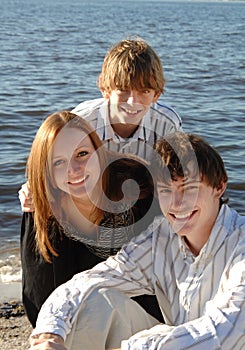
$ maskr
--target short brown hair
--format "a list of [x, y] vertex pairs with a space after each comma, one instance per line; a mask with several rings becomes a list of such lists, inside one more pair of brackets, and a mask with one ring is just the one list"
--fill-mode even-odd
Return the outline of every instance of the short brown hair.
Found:
[[177, 132], [166, 136], [155, 145], [156, 155], [152, 164], [155, 171], [156, 179], [164, 182], [166, 178], [166, 170], [173, 180], [179, 177], [185, 177], [189, 170], [188, 164], [189, 165], [191, 161], [194, 167], [190, 168], [195, 172], [191, 176], [200, 175], [201, 180], [213, 188], [218, 188], [222, 183], [226, 183], [228, 179], [223, 160], [217, 151], [203, 139], [197, 135], [180, 132]]
[[131, 88], [137, 89], [144, 88], [150, 88], [156, 91], [156, 93], [163, 92], [164, 88], [164, 76], [161, 62], [158, 56], [152, 48], [141, 38], [137, 38], [133, 39], [128, 39], [121, 41], [113, 46], [107, 53], [104, 60], [101, 73], [99, 77], [98, 85], [101, 91], [110, 92], [116, 89], [125, 90]]

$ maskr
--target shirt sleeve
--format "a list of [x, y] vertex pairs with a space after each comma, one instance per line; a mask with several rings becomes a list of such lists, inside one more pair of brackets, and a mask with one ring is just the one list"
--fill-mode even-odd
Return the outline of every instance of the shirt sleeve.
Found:
[[185, 349], [202, 350], [214, 350], [218, 349], [227, 350], [234, 350], [243, 349], [245, 345], [245, 267], [244, 252], [234, 259], [229, 269], [224, 272], [223, 282], [214, 298], [206, 303], [206, 309], [203, 316], [180, 325], [176, 326], [159, 325], [147, 330], [137, 333], [128, 340], [123, 341], [121, 350], [146, 350], [150, 349], [159, 350]]
[[32, 334], [32, 336], [42, 333], [50, 333], [59, 334], [64, 340], [71, 329], [80, 307], [88, 295], [97, 287], [112, 287], [124, 292], [130, 297], [143, 294], [154, 294], [153, 286], [152, 257], [152, 234], [148, 231], [137, 237], [124, 247], [121, 250], [115, 257], [110, 257], [106, 261], [96, 265], [93, 269], [82, 272], [74, 276], [71, 280], [57, 288], [48, 298], [42, 307], [37, 320], [36, 327]]
[[183, 131], [182, 124], [182, 120], [179, 114], [171, 107], [167, 105], [161, 101], [161, 102], [158, 101], [154, 106], [158, 112], [163, 114], [164, 116], [170, 120], [171, 120], [174, 125], [174, 130], [171, 132], [178, 131]]

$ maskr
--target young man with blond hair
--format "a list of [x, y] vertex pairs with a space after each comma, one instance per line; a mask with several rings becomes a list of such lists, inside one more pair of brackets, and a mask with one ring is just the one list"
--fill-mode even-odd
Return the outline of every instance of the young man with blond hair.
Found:
[[132, 38], [123, 40], [111, 47], [105, 57], [100, 75], [98, 81], [98, 85], [103, 97], [103, 98], [83, 102], [76, 107], [73, 112], [87, 119], [92, 125], [106, 145], [109, 149], [125, 153], [135, 154], [147, 160], [151, 160], [152, 150], [153, 146], [157, 140], [165, 135], [181, 129], [181, 120], [177, 113], [170, 107], [157, 101], [163, 92], [165, 83], [162, 65], [159, 57], [148, 43], [140, 38]]

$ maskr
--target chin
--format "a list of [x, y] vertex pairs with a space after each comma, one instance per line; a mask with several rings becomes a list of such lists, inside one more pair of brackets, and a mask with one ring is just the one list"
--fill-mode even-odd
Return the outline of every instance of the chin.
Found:
[[174, 222], [170, 223], [175, 233], [176, 233], [181, 236], [188, 234], [191, 230], [191, 227], [186, 223], [181, 223], [183, 224], [179, 223]]

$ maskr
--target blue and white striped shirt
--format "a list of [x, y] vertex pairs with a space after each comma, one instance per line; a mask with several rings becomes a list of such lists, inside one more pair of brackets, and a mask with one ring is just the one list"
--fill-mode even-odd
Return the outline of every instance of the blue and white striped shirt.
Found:
[[158, 217], [147, 231], [136, 237], [115, 256], [96, 266], [91, 270], [75, 275], [73, 279], [61, 286], [48, 298], [40, 312], [33, 335], [41, 333], [55, 333], [65, 338], [70, 331], [80, 305], [89, 293], [98, 286], [113, 287], [131, 296], [142, 294], [152, 294], [156, 295], [166, 323], [156, 326], [151, 329], [140, 333], [122, 342], [122, 350], [137, 350], [141, 349], [170, 350], [176, 349], [211, 350], [240, 350], [245, 349], [245, 217], [239, 216], [237, 212], [223, 204], [208, 241], [203, 247], [197, 257], [193, 255], [180, 237], [173, 232], [168, 222], [163, 217]]
[[158, 102], [151, 105], [151, 106], [143, 118], [141, 123], [133, 135], [129, 138], [122, 138], [114, 132], [109, 119], [109, 108], [108, 99], [101, 98], [83, 102], [73, 109], [72, 112], [82, 117], [88, 121], [95, 130], [108, 149], [117, 152], [133, 154], [138, 156], [148, 161], [150, 160], [153, 152], [152, 147], [156, 141], [157, 141], [165, 135], [177, 131], [182, 131], [182, 121], [178, 114], [171, 108]]

